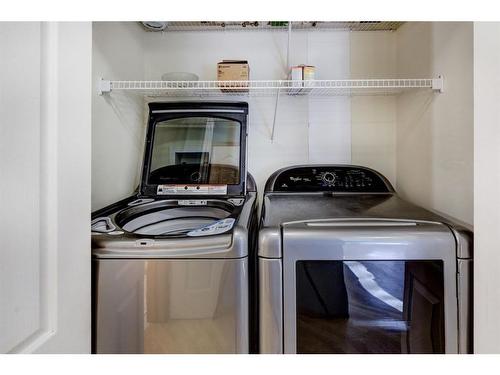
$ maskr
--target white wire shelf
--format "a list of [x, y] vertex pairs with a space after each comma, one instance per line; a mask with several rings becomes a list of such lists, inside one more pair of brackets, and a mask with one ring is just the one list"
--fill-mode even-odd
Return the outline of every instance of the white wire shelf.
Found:
[[[272, 30], [287, 30], [290, 21], [174, 21], [164, 21], [165, 26], [162, 32], [191, 31], [240, 31], [263, 30], [267, 31]], [[398, 29], [404, 22], [388, 21], [346, 21], [342, 22], [332, 21], [294, 21], [290, 23], [293, 30], [319, 30], [362, 31], [393, 31]], [[153, 30], [146, 29], [148, 32]]]
[[443, 92], [443, 77], [434, 78], [414, 79], [365, 79], [343, 80], [312, 80], [302, 81], [280, 80], [221, 81], [113, 81], [101, 79], [99, 83], [99, 94], [108, 94], [114, 92], [131, 92], [145, 96], [158, 97], [209, 97], [232, 96], [278, 96], [282, 95], [295, 96], [331, 96], [382, 95], [396, 95], [409, 90], [429, 90]]

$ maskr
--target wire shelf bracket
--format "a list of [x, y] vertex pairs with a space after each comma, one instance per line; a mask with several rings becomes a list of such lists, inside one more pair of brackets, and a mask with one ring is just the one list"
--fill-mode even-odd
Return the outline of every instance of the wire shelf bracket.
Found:
[[272, 127], [271, 138], [271, 142], [273, 142], [274, 141], [275, 129], [276, 122], [278, 109], [280, 93], [281, 85], [276, 92], [275, 106], [274, 111], [273, 122]]
[[444, 91], [444, 80], [442, 75], [439, 75], [438, 78], [432, 79], [432, 89], [439, 92], [439, 93], [443, 93]]
[[110, 93], [111, 91], [111, 81], [107, 80], [105, 80], [101, 77], [98, 82], [98, 93], [101, 97], [104, 93]]

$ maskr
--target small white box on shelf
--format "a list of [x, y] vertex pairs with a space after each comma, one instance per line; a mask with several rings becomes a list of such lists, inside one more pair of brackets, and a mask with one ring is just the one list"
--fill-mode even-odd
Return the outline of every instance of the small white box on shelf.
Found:
[[[314, 80], [315, 72], [315, 67], [308, 65], [299, 65], [291, 67], [289, 75], [289, 80], [298, 82], [291, 82], [291, 88], [288, 93], [291, 95], [304, 94], [311, 91], [311, 89], [307, 87], [306, 81], [310, 80]], [[303, 87], [306, 86], [306, 88]]]

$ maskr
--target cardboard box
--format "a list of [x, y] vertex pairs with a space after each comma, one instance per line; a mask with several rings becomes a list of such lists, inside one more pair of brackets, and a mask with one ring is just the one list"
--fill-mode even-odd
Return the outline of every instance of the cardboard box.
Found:
[[314, 80], [315, 74], [315, 67], [307, 65], [299, 65], [291, 67], [289, 76], [289, 80], [298, 82], [292, 82], [291, 87], [292, 87], [289, 91], [289, 95], [295, 95], [301, 93], [303, 94], [308, 92], [312, 89], [306, 88], [301, 88], [305, 85], [303, 81]]
[[315, 68], [314, 66], [306, 65], [299, 65], [291, 67], [289, 77], [290, 80], [314, 80], [315, 76]]
[[230, 83], [224, 84], [223, 81], [249, 81], [249, 66], [248, 61], [242, 60], [224, 60], [217, 64], [217, 80], [221, 81], [218, 85], [223, 92], [248, 92], [248, 89], [241, 89], [241, 87], [248, 87], [247, 83], [239, 84], [238, 89], [232, 89], [231, 86], [235, 84]]

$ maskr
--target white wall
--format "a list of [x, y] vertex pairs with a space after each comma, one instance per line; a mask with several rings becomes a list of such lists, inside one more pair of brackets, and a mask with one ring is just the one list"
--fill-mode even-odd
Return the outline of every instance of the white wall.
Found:
[[0, 152], [0, 262], [0, 352], [90, 353], [90, 315], [91, 309], [90, 286], [90, 164], [91, 27], [91, 23], [44, 23], [36, 22], [10, 23], [0, 22]]
[[[395, 187], [397, 181], [396, 168], [396, 108], [397, 98], [393, 96], [356, 96], [351, 99], [352, 137], [352, 163], [367, 166], [379, 171], [389, 179]], [[372, 32], [352, 32], [350, 45], [351, 65], [351, 79], [379, 78], [395, 78], [397, 72], [396, 39], [396, 32], [387, 32], [376, 31]]]
[[426, 92], [411, 92], [399, 96], [397, 102], [397, 139], [396, 143], [397, 189], [402, 196], [411, 201], [433, 210], [444, 213], [467, 223], [473, 224], [473, 42], [472, 23], [439, 22], [435, 23], [410, 22], [403, 25], [397, 32], [397, 63], [398, 75], [403, 78], [413, 78], [434, 77], [442, 73], [445, 80], [445, 91], [442, 95]]
[[[395, 147], [396, 97], [332, 97], [314, 98], [281, 96], [279, 100], [274, 142], [270, 140], [275, 106], [275, 97], [242, 97], [216, 98], [211, 100], [243, 100], [249, 102], [249, 168], [256, 179], [261, 192], [268, 176], [278, 168], [293, 164], [316, 163], [354, 163], [373, 167], [387, 176], [392, 183], [396, 184], [396, 151]], [[136, 79], [159, 80], [164, 72], [181, 71], [195, 72], [203, 80], [216, 80], [216, 63], [223, 59], [248, 59], [251, 68], [250, 79], [278, 79], [286, 77], [286, 55], [287, 33], [283, 31], [267, 32], [258, 31], [188, 32], [154, 33], [144, 31], [135, 23], [94, 23], [93, 82], [101, 76], [110, 79]], [[136, 95], [114, 93], [108, 97], [100, 97], [93, 93], [93, 210], [98, 209], [128, 195], [138, 182], [144, 135], [146, 107]], [[310, 63], [317, 67], [317, 79], [336, 79], [375, 77], [386, 78], [396, 74], [396, 37], [394, 32], [385, 32], [293, 31], [290, 64]], [[184, 100], [182, 98], [162, 100]]]
[[[391, 96], [379, 97], [337, 97], [309, 98], [284, 96], [279, 99], [274, 143], [271, 139], [275, 97], [230, 97], [225, 100], [244, 100], [250, 103], [249, 148], [249, 168], [256, 178], [261, 191], [267, 177], [275, 170], [286, 165], [308, 163], [354, 163], [373, 167], [387, 176], [392, 183], [396, 184], [396, 98]], [[223, 59], [249, 59], [252, 79], [277, 79], [286, 77], [286, 55], [287, 33], [282, 31], [268, 32], [250, 31], [150, 33], [144, 31], [135, 23], [94, 23], [94, 54], [93, 69], [94, 81], [100, 76], [113, 79], [160, 79], [163, 73], [171, 71], [189, 71], [199, 75], [200, 79], [211, 80], [216, 79], [216, 63]], [[97, 209], [129, 194], [138, 181], [145, 125], [143, 104], [134, 95], [113, 93], [109, 98], [93, 97], [93, 209]], [[317, 66], [317, 79], [334, 79], [375, 77], [386, 78], [396, 74], [396, 37], [394, 32], [383, 32], [293, 31], [290, 64], [308, 63]], [[162, 100], [183, 100], [179, 98]]]
[[96, 210], [130, 195], [138, 185], [144, 141], [144, 133], [143, 100], [141, 96], [117, 93], [101, 96], [97, 95], [97, 83], [100, 77], [118, 80], [144, 80], [144, 57], [142, 39], [144, 31], [136, 22], [93, 22], [92, 70], [92, 210]]
[[[304, 97], [280, 97], [275, 132], [274, 142], [270, 142], [275, 103], [275, 97], [252, 98], [244, 97], [220, 98], [219, 100], [243, 100], [249, 102], [249, 138], [248, 142], [249, 170], [255, 177], [261, 192], [268, 176], [278, 168], [294, 164], [315, 163], [350, 163], [351, 156], [350, 123], [350, 99], [345, 97], [319, 98], [315, 99]], [[225, 31], [221, 32], [192, 32], [144, 33], [145, 63], [146, 80], [159, 80], [164, 72], [186, 71], [197, 74], [201, 80], [216, 80], [216, 63], [224, 59], [244, 59], [249, 61], [250, 69], [250, 78], [254, 80], [281, 79], [286, 78], [286, 53], [287, 33], [282, 31], [269, 32], [255, 31]], [[344, 79], [349, 77], [350, 64], [349, 47], [349, 32], [312, 32], [296, 31], [292, 35], [291, 65], [303, 63], [315, 65], [317, 79]]]
[[[305, 163], [353, 163], [373, 167], [387, 176], [404, 198], [428, 208], [472, 224], [472, 23], [410, 23], [405, 24], [396, 32], [318, 32], [296, 31], [292, 33], [291, 64], [306, 63], [316, 65], [318, 79], [410, 77], [432, 77], [442, 73], [445, 77], [445, 94], [434, 94], [427, 91], [406, 93], [400, 96], [307, 98], [301, 97], [280, 97], [274, 143], [270, 141], [275, 101], [273, 97], [233, 97], [228, 100], [247, 100], [250, 106], [249, 143], [249, 168], [256, 178], [261, 191], [268, 175], [282, 166]], [[250, 79], [278, 79], [286, 76], [286, 32], [237, 31], [152, 33], [143, 31], [136, 23], [94, 23], [94, 81], [100, 76], [110, 79], [134, 79], [159, 80], [164, 72], [186, 71], [198, 74], [202, 80], [216, 79], [216, 63], [223, 59], [248, 59], [251, 68]], [[129, 195], [138, 182], [145, 127], [145, 107], [139, 96], [114, 93], [108, 97], [93, 96], [93, 210]]]
[[500, 245], [498, 239], [498, 234], [500, 226], [500, 197], [499, 193], [500, 181], [500, 108], [499, 102], [500, 94], [500, 22], [490, 23], [479, 22], [474, 24], [474, 162], [474, 221], [475, 225], [474, 242], [475, 247], [474, 272], [475, 276], [474, 285], [474, 345], [476, 353], [500, 353], [500, 322], [499, 318], [500, 304], [500, 291], [498, 277], [500, 273]]

